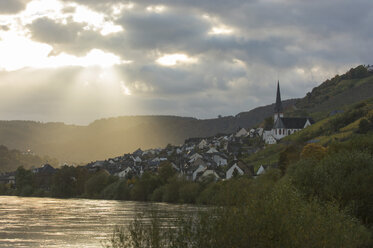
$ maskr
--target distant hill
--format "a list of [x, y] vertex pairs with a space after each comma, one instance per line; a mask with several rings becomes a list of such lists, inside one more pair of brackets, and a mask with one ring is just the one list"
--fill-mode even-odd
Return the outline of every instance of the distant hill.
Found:
[[58, 163], [55, 159], [54, 159], [47, 157], [41, 157], [34, 154], [29, 153], [21, 152], [17, 150], [11, 150], [6, 147], [2, 145], [0, 145], [0, 173], [5, 172], [15, 171], [19, 166], [23, 166], [23, 167], [28, 169], [34, 166], [34, 167], [38, 167], [46, 163], [53, 164], [54, 166], [59, 164]]
[[333, 78], [327, 80], [317, 87], [316, 87], [303, 98], [298, 100], [295, 105], [297, 110], [302, 110], [301, 112], [313, 113], [314, 116], [318, 119], [325, 118], [327, 114], [334, 110], [340, 110], [349, 105], [357, 102], [371, 98], [373, 95], [373, 73], [368, 71], [364, 66], [361, 65], [351, 69], [346, 73], [342, 75], [337, 75]]
[[[61, 123], [44, 123], [28, 121], [0, 121], [0, 143], [12, 149], [17, 149], [23, 151], [30, 149], [36, 153], [57, 158], [61, 162], [82, 163], [109, 158], [133, 151], [140, 147], [143, 149], [159, 147], [163, 147], [169, 144], [182, 144], [185, 139], [193, 137], [206, 137], [215, 135], [219, 133], [232, 133], [240, 127], [252, 127], [259, 124], [266, 118], [273, 115], [274, 103], [232, 116], [203, 120], [188, 117], [166, 116], [135, 116], [111, 118], [98, 120], [87, 126], [68, 125]], [[359, 66], [340, 76], [336, 76], [316, 87], [303, 98], [287, 100], [283, 102], [286, 114], [297, 116], [310, 115], [316, 119], [324, 118], [330, 111], [341, 109], [345, 106], [373, 96], [373, 74], [367, 71], [364, 66]]]
[[[265, 118], [272, 115], [274, 104], [257, 108], [248, 112], [241, 113], [236, 116], [230, 116], [213, 119], [200, 120], [188, 117], [166, 116], [136, 116], [111, 118], [98, 120], [87, 126], [68, 125], [61, 123], [44, 123], [29, 121], [0, 121], [0, 142], [6, 146], [24, 151], [29, 149], [38, 154], [46, 154], [50, 156], [55, 157], [61, 162], [80, 163], [88, 162], [116, 156], [133, 151], [140, 147], [143, 149], [160, 147], [164, 147], [168, 144], [181, 144], [186, 139], [193, 137], [207, 137], [215, 135], [219, 133], [231, 133], [236, 131], [240, 127], [251, 127], [258, 124]], [[284, 102], [284, 106], [290, 106], [294, 104], [296, 100], [289, 100]]]

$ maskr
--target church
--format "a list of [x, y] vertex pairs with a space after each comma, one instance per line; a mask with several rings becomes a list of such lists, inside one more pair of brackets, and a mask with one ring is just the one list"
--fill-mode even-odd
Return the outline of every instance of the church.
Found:
[[265, 143], [270, 144], [275, 144], [281, 139], [296, 132], [305, 128], [313, 124], [315, 122], [310, 118], [288, 118], [284, 117], [279, 83], [278, 81], [277, 87], [276, 102], [274, 110], [274, 124], [272, 129], [264, 131], [263, 136]]

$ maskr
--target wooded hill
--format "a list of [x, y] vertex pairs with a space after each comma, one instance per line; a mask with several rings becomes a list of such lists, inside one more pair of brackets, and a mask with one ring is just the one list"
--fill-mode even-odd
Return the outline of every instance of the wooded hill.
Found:
[[[230, 116], [213, 119], [201, 120], [193, 118], [172, 116], [139, 116], [121, 117], [98, 120], [87, 126], [68, 125], [61, 123], [44, 123], [29, 121], [0, 121], [0, 143], [12, 149], [17, 149], [23, 151], [30, 149], [37, 154], [46, 155], [57, 158], [60, 162], [77, 163], [83, 163], [118, 156], [135, 150], [140, 147], [144, 149], [150, 148], [163, 147], [170, 143], [175, 145], [183, 143], [185, 139], [193, 137], [206, 137], [215, 135], [219, 133], [233, 133], [240, 127], [252, 127], [259, 124], [266, 118], [272, 116], [274, 104], [272, 104], [241, 113], [235, 116]], [[326, 81], [314, 89], [303, 98], [284, 101], [283, 104], [287, 115], [298, 116], [310, 115], [317, 120], [324, 118], [333, 110], [339, 110], [350, 104], [367, 98], [373, 95], [373, 74], [367, 71], [364, 66], [359, 66], [342, 75]]]

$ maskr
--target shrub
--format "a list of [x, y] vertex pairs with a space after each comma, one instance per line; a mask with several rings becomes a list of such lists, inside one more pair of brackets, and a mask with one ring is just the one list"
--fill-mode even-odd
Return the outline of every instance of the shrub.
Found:
[[330, 154], [320, 161], [312, 160], [302, 160], [291, 167], [289, 174], [294, 185], [304, 193], [309, 198], [316, 197], [323, 201], [335, 202], [341, 207], [348, 210], [354, 215], [361, 219], [365, 223], [369, 225], [373, 224], [373, 209], [369, 206], [373, 206], [373, 160], [371, 155], [367, 152], [353, 151], [347, 152], [342, 151]]

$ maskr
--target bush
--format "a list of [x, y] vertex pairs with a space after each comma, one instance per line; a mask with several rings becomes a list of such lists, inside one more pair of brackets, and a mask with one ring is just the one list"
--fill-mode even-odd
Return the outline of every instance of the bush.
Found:
[[321, 160], [326, 154], [327, 149], [318, 144], [316, 144], [310, 143], [312, 144], [308, 144], [303, 148], [301, 153], [300, 156], [303, 159], [310, 159]]
[[351, 151], [347, 153], [343, 151], [341, 152], [333, 153], [325, 157], [322, 161], [308, 160], [302, 160], [291, 167], [289, 174], [294, 185], [309, 198], [316, 197], [323, 201], [335, 202], [341, 207], [348, 210], [354, 215], [359, 218], [365, 223], [369, 225], [373, 224], [373, 209], [369, 206], [373, 206], [373, 161], [372, 157], [369, 153], [357, 151]]
[[85, 184], [85, 193], [88, 197], [97, 198], [99, 198], [98, 197], [103, 189], [108, 185], [109, 181], [109, 175], [107, 172], [103, 171], [98, 171], [100, 172], [95, 173], [92, 177], [87, 180]]
[[187, 183], [183, 185], [182, 185], [179, 190], [179, 202], [182, 203], [195, 203], [198, 196], [199, 195], [200, 187], [197, 183]]
[[371, 234], [355, 220], [331, 204], [320, 204], [316, 201], [306, 202], [288, 181], [284, 180], [276, 183], [276, 187], [266, 188], [264, 192], [252, 191], [245, 199], [246, 204], [238, 206], [229, 206], [202, 210], [179, 217], [173, 220], [169, 218], [163, 220], [156, 215], [152, 215], [148, 224], [137, 218], [126, 228], [117, 228], [107, 247], [150, 247], [205, 248], [258, 247], [300, 247], [304, 248], [323, 247], [342, 247], [350, 248], [368, 246], [370, 242]]

